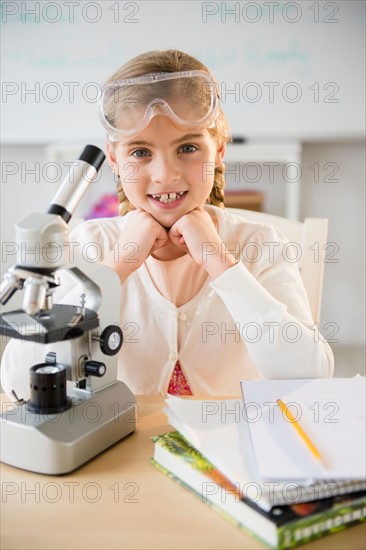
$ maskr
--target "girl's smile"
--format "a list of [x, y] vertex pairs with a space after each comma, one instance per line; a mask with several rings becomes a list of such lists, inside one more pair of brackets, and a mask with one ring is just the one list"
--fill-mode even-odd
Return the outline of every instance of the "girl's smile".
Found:
[[182, 191], [180, 192], [167, 192], [159, 194], [152, 194], [148, 195], [154, 202], [157, 205], [161, 208], [174, 208], [184, 201], [184, 199], [187, 194], [187, 191]]

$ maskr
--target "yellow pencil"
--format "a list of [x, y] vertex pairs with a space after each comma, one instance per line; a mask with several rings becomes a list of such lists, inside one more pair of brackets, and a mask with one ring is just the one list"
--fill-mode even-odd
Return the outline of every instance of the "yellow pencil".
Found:
[[279, 400], [278, 398], [277, 403], [282, 411], [291, 423], [303, 441], [314, 457], [323, 464], [323, 466], [327, 468], [327, 466], [322, 457], [319, 451], [304, 431], [289, 409], [280, 398]]

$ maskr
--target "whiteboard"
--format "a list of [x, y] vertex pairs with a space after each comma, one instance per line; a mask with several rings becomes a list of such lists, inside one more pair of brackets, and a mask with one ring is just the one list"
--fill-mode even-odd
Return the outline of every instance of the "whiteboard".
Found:
[[104, 133], [98, 120], [96, 103], [101, 84], [109, 75], [130, 58], [147, 50], [175, 48], [183, 50], [199, 58], [213, 71], [219, 83], [223, 108], [228, 117], [233, 134], [250, 139], [296, 139], [307, 141], [361, 138], [364, 134], [365, 109], [364, 105], [365, 85], [365, 3], [361, 1], [313, 2], [208, 2], [188, 1], [51, 2], [1, 2], [2, 27], [1, 70], [2, 83], [1, 128], [2, 141], [8, 143], [56, 143], [101, 141]]

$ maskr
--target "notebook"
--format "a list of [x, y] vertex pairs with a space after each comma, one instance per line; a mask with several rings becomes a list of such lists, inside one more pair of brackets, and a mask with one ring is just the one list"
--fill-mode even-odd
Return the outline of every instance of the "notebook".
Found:
[[[239, 485], [244, 497], [254, 500], [263, 508], [269, 510], [275, 505], [286, 504], [291, 500], [301, 502], [331, 497], [353, 491], [358, 491], [366, 488], [365, 472], [359, 476], [346, 465], [343, 478], [333, 479], [330, 472], [321, 471], [320, 475], [310, 476], [305, 472], [296, 470], [295, 477], [290, 477], [287, 472], [285, 478], [266, 479], [259, 472], [257, 460], [258, 454], [254, 450], [251, 429], [255, 423], [245, 421], [244, 404], [243, 399], [214, 400], [216, 399], [197, 400], [169, 396], [165, 410], [170, 424], [177, 430], [233, 483]], [[360, 397], [360, 388], [364, 387], [364, 380], [358, 381], [354, 384], [347, 384], [347, 379], [342, 379], [343, 386], [348, 391], [357, 390], [357, 402]], [[290, 387], [286, 386], [278, 395], [285, 397], [288, 393], [302, 387], [304, 381], [288, 381], [297, 383]], [[259, 391], [263, 384], [263, 391], [267, 381], [261, 381], [258, 389], [253, 386], [251, 391]], [[246, 393], [247, 403], [253, 402], [253, 394]], [[262, 396], [256, 402], [258, 406], [267, 399]], [[272, 456], [263, 445], [261, 451], [266, 451], [271, 463]], [[362, 414], [358, 421], [364, 426], [364, 418]], [[296, 435], [291, 432], [291, 446]], [[344, 403], [341, 403], [340, 410], [344, 410]], [[330, 398], [328, 402], [333, 404], [334, 398]], [[276, 396], [279, 389], [276, 383]], [[277, 381], [285, 384], [287, 381]]]
[[[366, 382], [361, 376], [353, 378], [294, 380], [280, 380], [250, 381], [241, 383], [244, 402], [243, 417], [248, 425], [258, 473], [263, 480], [314, 479], [350, 480], [364, 478], [366, 473], [365, 420], [366, 402], [365, 404]], [[294, 427], [295, 422], [287, 417], [277, 404], [278, 399], [282, 400], [296, 421], [321, 456], [318, 461]]]

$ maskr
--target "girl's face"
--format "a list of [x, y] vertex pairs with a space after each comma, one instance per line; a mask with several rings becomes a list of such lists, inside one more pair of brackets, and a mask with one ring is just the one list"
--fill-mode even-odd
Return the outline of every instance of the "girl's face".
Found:
[[159, 115], [154, 117], [146, 128], [138, 134], [116, 144], [113, 148], [107, 143], [109, 162], [115, 174], [120, 176], [125, 194], [135, 208], [140, 208], [149, 213], [164, 227], [171, 227], [179, 218], [205, 203], [213, 187], [215, 166], [221, 165], [225, 151], [225, 143], [219, 149], [206, 128], [189, 130], [175, 125], [167, 116]]

